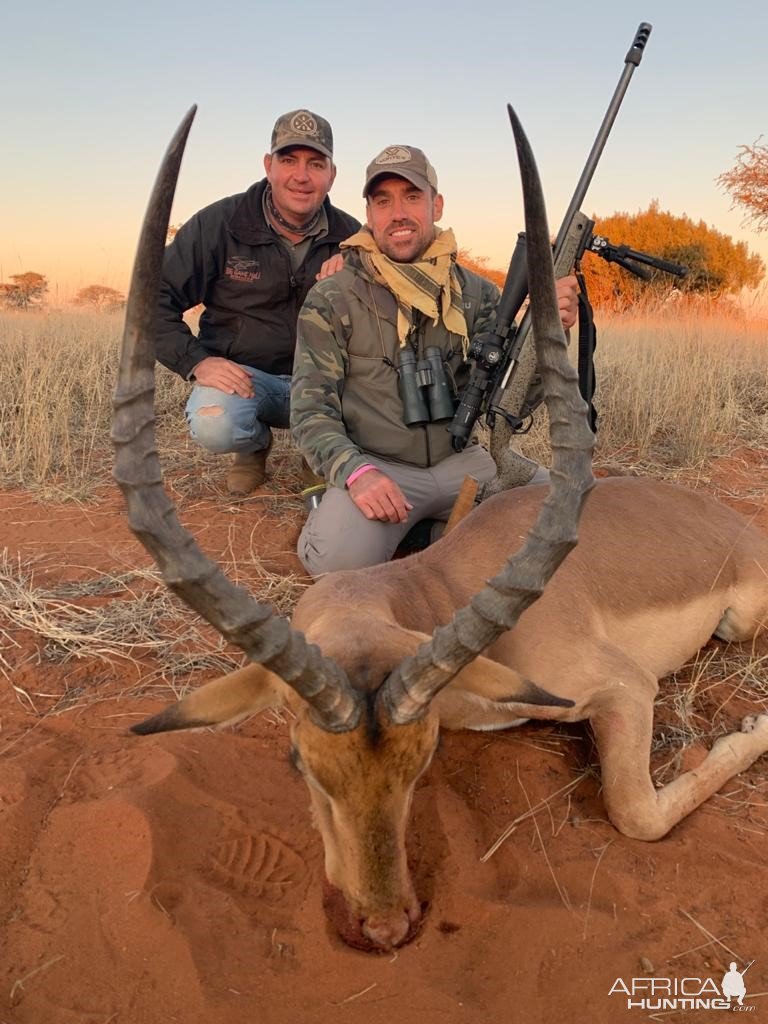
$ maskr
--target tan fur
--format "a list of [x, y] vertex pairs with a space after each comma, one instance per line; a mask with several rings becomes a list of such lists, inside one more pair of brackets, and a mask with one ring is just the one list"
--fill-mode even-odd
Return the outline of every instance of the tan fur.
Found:
[[[648, 767], [654, 700], [659, 678], [682, 665], [715, 633], [740, 640], [753, 635], [768, 619], [768, 540], [743, 517], [706, 496], [648, 479], [601, 480], [586, 504], [578, 546], [552, 578], [543, 596], [522, 615], [518, 624], [464, 670], [435, 698], [424, 720], [402, 727], [376, 719], [374, 710], [355, 731], [333, 735], [314, 725], [300, 699], [260, 666], [249, 666], [205, 686], [175, 707], [175, 725], [222, 722], [288, 697], [298, 712], [292, 738], [311, 793], [316, 821], [323, 835], [328, 880], [343, 892], [351, 919], [360, 920], [363, 937], [378, 948], [393, 947], [406, 939], [419, 915], [405, 860], [405, 831], [413, 786], [433, 755], [439, 723], [451, 728], [496, 729], [530, 718], [566, 721], [589, 719], [595, 732], [602, 768], [604, 801], [611, 820], [626, 835], [656, 840], [733, 776], [768, 750], [768, 716], [746, 720], [742, 732], [719, 739], [701, 766], [656, 791]], [[354, 686], [373, 695], [391, 670], [470, 600], [525, 536], [546, 490], [530, 486], [501, 494], [484, 503], [447, 538], [409, 560], [321, 578], [299, 601], [292, 622], [344, 668]], [[574, 705], [566, 708], [527, 704], [520, 699], [528, 680]]]

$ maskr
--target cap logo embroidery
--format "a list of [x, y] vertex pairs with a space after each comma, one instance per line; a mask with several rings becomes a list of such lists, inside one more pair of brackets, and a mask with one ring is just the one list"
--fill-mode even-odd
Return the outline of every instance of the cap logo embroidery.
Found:
[[405, 147], [399, 146], [393, 146], [385, 149], [374, 160], [374, 164], [390, 164], [403, 163], [411, 160], [412, 155], [410, 150]]
[[289, 126], [296, 132], [300, 134], [317, 134], [318, 130], [317, 124], [315, 120], [308, 111], [299, 111], [292, 119]]

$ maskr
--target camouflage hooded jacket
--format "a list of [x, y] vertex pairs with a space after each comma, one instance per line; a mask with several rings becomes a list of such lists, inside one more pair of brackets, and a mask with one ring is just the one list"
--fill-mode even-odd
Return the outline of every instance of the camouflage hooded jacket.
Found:
[[[406, 427], [398, 386], [397, 353], [399, 346], [396, 330], [397, 305], [393, 294], [366, 274], [356, 253], [348, 253], [343, 270], [313, 286], [300, 312], [291, 393], [291, 426], [294, 439], [312, 467], [334, 486], [343, 487], [349, 475], [368, 461], [368, 453], [419, 467], [435, 465], [454, 452], [446, 421]], [[492, 327], [499, 294], [494, 284], [457, 265], [469, 337]], [[436, 325], [426, 321], [418, 330], [418, 358], [422, 358], [426, 346], [438, 346], [459, 393], [469, 377], [470, 365], [463, 359], [461, 337], [449, 333], [441, 321]]]

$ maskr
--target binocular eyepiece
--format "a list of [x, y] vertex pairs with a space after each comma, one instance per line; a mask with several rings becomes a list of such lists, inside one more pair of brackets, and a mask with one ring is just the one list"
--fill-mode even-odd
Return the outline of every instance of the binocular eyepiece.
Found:
[[425, 348], [424, 359], [418, 361], [413, 350], [407, 346], [398, 351], [396, 367], [398, 372], [399, 391], [403, 407], [403, 422], [409, 426], [453, 419], [455, 405], [451, 383], [447, 374], [440, 349], [436, 345]]

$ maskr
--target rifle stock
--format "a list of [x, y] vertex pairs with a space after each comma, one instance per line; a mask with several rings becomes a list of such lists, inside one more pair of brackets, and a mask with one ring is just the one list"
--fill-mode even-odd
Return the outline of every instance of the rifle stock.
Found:
[[[553, 258], [555, 277], [560, 278], [570, 275], [583, 252], [595, 223], [580, 212], [576, 210], [571, 216], [569, 225], [563, 233], [559, 248], [556, 248]], [[492, 417], [500, 409], [504, 394], [517, 367], [520, 354], [530, 332], [531, 326], [529, 313], [526, 311], [508, 349], [504, 370], [500, 377], [499, 382], [490, 397], [488, 411]]]

